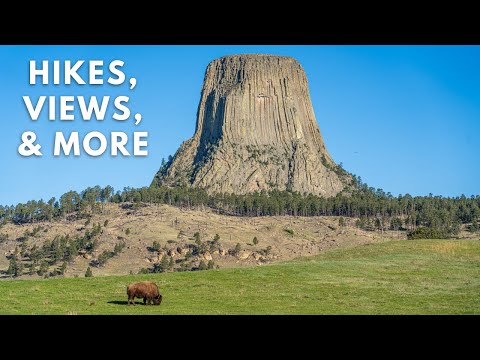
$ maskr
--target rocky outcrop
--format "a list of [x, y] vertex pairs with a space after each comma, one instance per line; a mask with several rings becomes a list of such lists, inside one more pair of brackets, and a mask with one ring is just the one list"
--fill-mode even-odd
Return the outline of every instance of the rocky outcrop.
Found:
[[183, 186], [192, 186], [205, 189], [210, 193], [232, 193], [241, 194], [264, 190], [288, 190], [327, 196], [333, 196], [344, 188], [351, 180], [348, 175], [344, 175], [333, 161], [327, 151], [315, 117], [310, 98], [306, 75], [300, 64], [294, 59], [289, 57], [266, 55], [233, 55], [212, 61], [207, 68], [198, 109], [195, 135], [182, 144], [172, 160], [162, 167], [153, 180], [152, 185]]

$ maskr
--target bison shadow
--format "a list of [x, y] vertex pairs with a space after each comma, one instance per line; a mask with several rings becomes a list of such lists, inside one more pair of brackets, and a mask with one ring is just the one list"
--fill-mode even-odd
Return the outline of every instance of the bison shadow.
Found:
[[[106, 302], [109, 304], [122, 305], [128, 305], [128, 301], [118, 300], [114, 300], [116, 301], [110, 301]], [[135, 301], [135, 305], [145, 305], [145, 306], [147, 305], [142, 302], [144, 301]]]

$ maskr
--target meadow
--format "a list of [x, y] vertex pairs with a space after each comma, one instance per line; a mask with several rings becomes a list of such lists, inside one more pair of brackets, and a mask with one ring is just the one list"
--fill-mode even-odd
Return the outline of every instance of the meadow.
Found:
[[[247, 268], [233, 268], [203, 271], [85, 278], [62, 278], [35, 280], [5, 280], [0, 282], [0, 314], [177, 314], [480, 314], [480, 240], [402, 240], [360, 246], [353, 248], [329, 250], [317, 256], [300, 258], [291, 261]], [[144, 306], [138, 298], [136, 306], [127, 306], [126, 286], [131, 282], [149, 280], [157, 282], [164, 299], [160, 306]]]

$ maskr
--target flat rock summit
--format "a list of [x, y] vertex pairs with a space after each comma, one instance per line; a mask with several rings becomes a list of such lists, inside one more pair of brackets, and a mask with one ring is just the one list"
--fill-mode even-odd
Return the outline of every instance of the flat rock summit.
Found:
[[267, 55], [231, 55], [214, 60], [207, 67], [198, 108], [195, 135], [181, 145], [173, 158], [160, 169], [151, 185], [188, 186], [202, 188], [211, 193], [225, 193], [242, 194], [265, 190], [286, 190], [329, 197], [338, 194], [352, 179], [335, 164], [327, 151], [315, 117], [311, 102], [306, 74], [299, 62], [290, 57]]

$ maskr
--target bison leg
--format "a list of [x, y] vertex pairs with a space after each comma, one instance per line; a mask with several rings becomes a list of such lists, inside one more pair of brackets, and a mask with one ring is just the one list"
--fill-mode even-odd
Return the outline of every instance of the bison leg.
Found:
[[135, 297], [133, 297], [133, 298], [129, 296], [128, 299], [128, 305], [132, 305], [131, 304], [135, 305]]
[[143, 300], [144, 305], [148, 304], [147, 303], [147, 297], [144, 297]]

